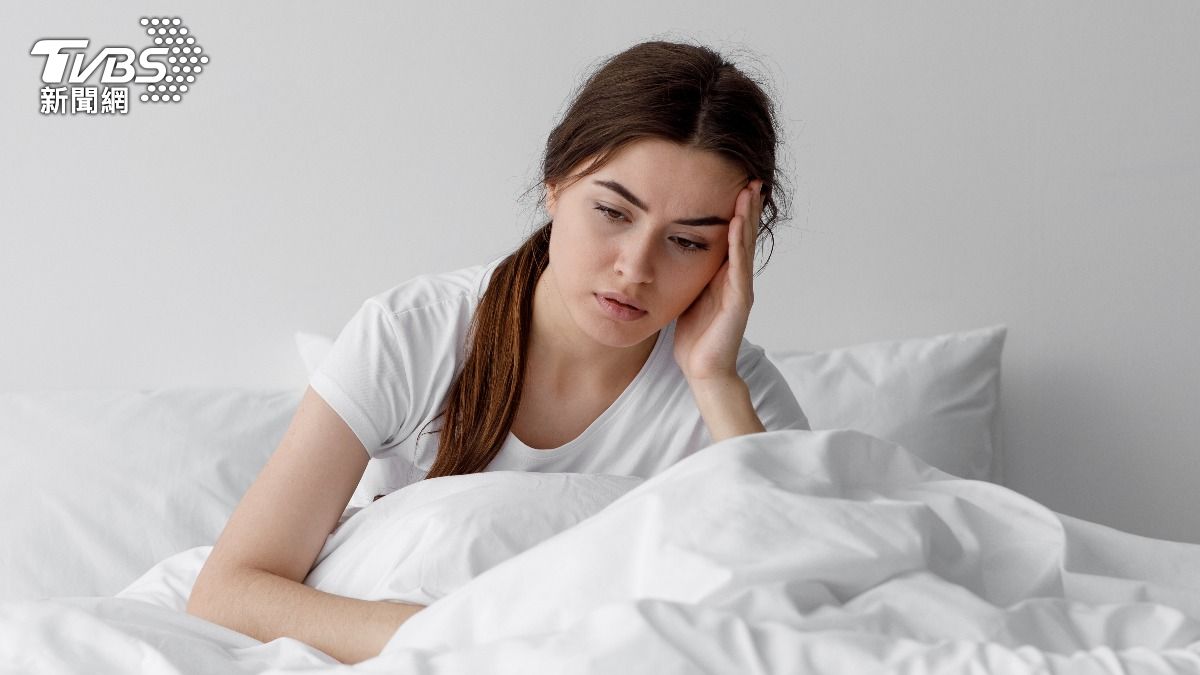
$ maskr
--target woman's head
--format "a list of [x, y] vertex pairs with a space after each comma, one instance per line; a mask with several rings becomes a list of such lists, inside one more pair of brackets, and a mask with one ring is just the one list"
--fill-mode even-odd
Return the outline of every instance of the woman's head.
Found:
[[745, 180], [760, 179], [764, 182], [760, 239], [769, 238], [784, 208], [782, 194], [776, 195], [779, 181], [776, 153], [778, 143], [775, 107], [760, 85], [717, 52], [705, 46], [657, 41], [640, 43], [602, 62], [595, 72], [583, 82], [559, 124], [549, 133], [542, 164], [542, 187], [558, 185], [564, 188], [586, 176], [581, 166], [596, 172], [628, 143], [646, 138], [660, 139], [721, 156], [745, 174]]
[[[483, 471], [504, 445], [521, 400], [532, 320], [534, 292], [545, 270], [577, 327], [595, 339], [617, 348], [638, 344], [684, 311], [725, 261], [728, 226], [739, 191], [753, 178], [764, 181], [758, 240], [773, 239], [773, 226], [781, 213], [776, 162], [777, 140], [774, 107], [759, 85], [714, 51], [702, 46], [656, 41], [638, 44], [604, 61], [584, 82], [547, 140], [539, 188], [544, 188], [549, 220], [495, 268], [472, 320], [466, 361], [448, 393], [436, 459], [426, 478]], [[648, 313], [631, 321], [615, 321], [601, 309], [596, 293], [620, 293], [643, 305]], [[699, 218], [720, 224], [691, 225], [674, 222]]]
[[[546, 206], [553, 223], [549, 246], [549, 262], [539, 283], [546, 284], [555, 303], [544, 307], [567, 314], [579, 331], [610, 347], [627, 347], [644, 342], [689, 307], [724, 262], [728, 246], [728, 223], [733, 215], [736, 196], [748, 181], [741, 167], [713, 152], [656, 138], [643, 138], [624, 145], [605, 165], [565, 188], [549, 187]], [[643, 310], [637, 318], [614, 318], [599, 299], [609, 294], [622, 294], [622, 301]]]
[[[546, 209], [551, 218], [547, 283], [553, 283], [576, 324], [595, 339], [611, 346], [630, 346], [647, 338], [686, 310], [726, 259], [728, 225], [738, 192], [752, 179], [763, 179], [763, 216], [758, 238], [771, 237], [778, 210], [775, 198], [776, 134], [772, 102], [759, 86], [716, 52], [702, 46], [647, 41], [606, 60], [582, 85], [558, 126], [549, 135], [542, 167]], [[633, 321], [613, 321], [596, 302], [595, 293], [618, 292], [634, 299], [647, 312]], [[707, 225], [684, 225], [677, 222], [691, 220]]]

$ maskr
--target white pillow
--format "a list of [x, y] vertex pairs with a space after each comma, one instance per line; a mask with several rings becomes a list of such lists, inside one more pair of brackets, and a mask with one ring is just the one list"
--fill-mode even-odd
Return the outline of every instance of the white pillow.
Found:
[[298, 405], [302, 391], [289, 390], [179, 389], [147, 390], [53, 390], [0, 392], [0, 542], [0, 601], [32, 600], [47, 597], [113, 595], [167, 556], [198, 546], [213, 544], [240, 499], [280, 441]]
[[397, 601], [428, 605], [456, 589], [483, 572], [591, 516], [643, 481], [640, 477], [600, 474], [487, 471], [480, 473], [432, 478], [407, 485], [355, 512], [330, 534], [304, 583], [319, 590], [360, 599]]
[[783, 373], [814, 430], [850, 428], [900, 444], [937, 468], [960, 477], [999, 482], [1000, 422], [999, 416], [1001, 359], [1007, 326], [1000, 324], [978, 329], [923, 338], [871, 343], [825, 351], [767, 350], [766, 355]]

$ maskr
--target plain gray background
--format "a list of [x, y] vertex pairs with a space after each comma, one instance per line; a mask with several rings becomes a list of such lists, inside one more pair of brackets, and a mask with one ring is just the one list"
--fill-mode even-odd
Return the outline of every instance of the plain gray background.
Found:
[[[779, 106], [794, 197], [791, 223], [779, 229], [774, 257], [758, 279], [748, 338], [768, 348], [820, 349], [1008, 324], [1002, 385], [1005, 483], [1056, 510], [1148, 536], [1200, 542], [1197, 498], [1200, 392], [1196, 290], [1200, 283], [1200, 5], [1194, 2], [929, 2], [573, 3], [320, 3], [314, 2], [100, 3], [70, 2], [5, 4], [0, 11], [1, 83], [0, 266], [0, 389], [199, 386], [304, 387], [305, 376], [292, 342], [296, 329], [335, 335], [365, 298], [417, 274], [478, 264], [514, 248], [542, 218], [523, 190], [535, 183], [544, 140], [582, 76], [602, 58], [647, 38], [697, 40], [722, 50], [766, 81]], [[42, 60], [28, 54], [37, 38], [86, 37], [93, 45], [148, 46], [140, 16], [180, 16], [212, 59], [183, 102], [166, 107], [132, 102], [128, 116], [46, 117], [37, 112]]]

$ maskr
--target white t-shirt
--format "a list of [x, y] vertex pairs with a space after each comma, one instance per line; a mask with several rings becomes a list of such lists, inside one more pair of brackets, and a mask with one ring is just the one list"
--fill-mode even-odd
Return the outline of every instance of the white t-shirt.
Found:
[[[468, 324], [500, 259], [447, 273], [420, 275], [366, 300], [340, 333], [327, 356], [311, 376], [309, 384], [351, 428], [373, 458], [349, 505], [366, 505], [376, 494], [385, 494], [424, 478], [434, 463], [443, 416], [425, 425], [440, 413], [450, 386], [464, 361]], [[533, 449], [511, 434], [485, 470], [596, 473], [649, 477], [713, 442], [686, 381], [673, 356], [674, 319], [660, 331], [650, 357], [622, 394], [576, 438], [555, 449]], [[758, 347], [743, 338], [736, 363], [737, 372], [747, 382], [754, 408], [767, 431], [810, 428], [808, 420], [782, 375]]]

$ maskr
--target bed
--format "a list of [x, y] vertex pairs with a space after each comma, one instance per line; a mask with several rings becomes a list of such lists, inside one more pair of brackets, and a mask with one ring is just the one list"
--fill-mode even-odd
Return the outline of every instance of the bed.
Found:
[[[177, 673], [403, 673], [1200, 672], [1200, 546], [1140, 537], [1056, 513], [998, 484], [1001, 355], [1007, 328], [996, 325], [957, 333], [868, 343], [821, 352], [769, 351], [810, 419], [813, 431], [785, 430], [728, 439], [704, 449], [653, 477], [496, 471], [422, 481], [373, 500], [383, 468], [374, 459], [304, 583], [347, 596], [429, 605], [397, 630], [380, 655], [350, 667], [290, 637], [266, 643], [184, 613], [187, 594], [223, 524], [282, 436], [302, 390], [195, 389], [23, 391], [0, 393], [0, 450], [3, 454], [0, 573], [0, 672]], [[311, 371], [330, 342], [321, 336], [297, 333], [300, 355]]]

